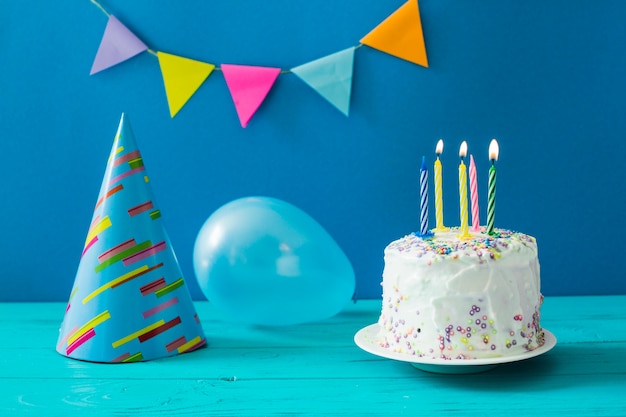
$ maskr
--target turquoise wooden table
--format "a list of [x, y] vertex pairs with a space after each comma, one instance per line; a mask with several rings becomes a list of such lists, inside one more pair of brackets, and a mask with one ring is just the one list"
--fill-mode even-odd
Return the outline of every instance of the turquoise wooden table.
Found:
[[384, 416], [389, 415], [436, 416], [626, 416], [626, 296], [600, 297], [547, 297], [542, 310], [542, 324], [559, 339], [553, 350], [533, 359], [499, 366], [487, 372], [467, 375], [432, 374], [416, 369], [409, 364], [381, 358], [360, 350], [353, 342], [355, 332], [377, 320], [380, 301], [368, 300], [349, 305], [341, 314], [323, 322], [279, 328], [258, 328], [229, 323], [207, 302], [196, 303], [210, 346], [196, 352], [150, 362], [111, 365], [82, 362], [60, 356], [54, 349], [65, 303], [0, 304], [0, 320], [3, 334], [0, 351], [0, 415], [69, 416], [85, 413], [90, 416], [246, 416], [281, 415]]

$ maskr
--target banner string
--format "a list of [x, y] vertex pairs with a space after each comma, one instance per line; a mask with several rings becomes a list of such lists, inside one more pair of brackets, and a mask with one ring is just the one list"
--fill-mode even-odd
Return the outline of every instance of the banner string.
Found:
[[96, 0], [91, 0], [91, 4], [92, 3], [98, 7], [107, 17], [110, 17], [112, 15]]
[[[93, 4], [104, 14], [109, 18], [111, 17], [111, 13], [110, 13], [96, 0], [90, 0], [92, 4]], [[151, 48], [147, 48], [147, 52], [156, 57], [158, 57], [157, 52]], [[292, 72], [291, 70], [287, 70], [281, 69], [281, 70], [279, 74], [283, 75], [284, 74], [291, 74]], [[364, 45], [360, 42], [358, 45], [354, 47], [355, 50], [360, 48]], [[222, 70], [219, 66], [215, 66], [214, 71], [222, 71]]]

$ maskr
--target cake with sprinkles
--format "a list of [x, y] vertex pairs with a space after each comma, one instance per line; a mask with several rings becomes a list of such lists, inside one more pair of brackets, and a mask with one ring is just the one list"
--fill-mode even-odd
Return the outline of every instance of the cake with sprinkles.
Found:
[[442, 359], [475, 359], [518, 355], [543, 345], [544, 336], [540, 323], [540, 308], [543, 298], [540, 292], [540, 271], [536, 238], [522, 233], [499, 229], [492, 235], [470, 232], [471, 238], [458, 239], [458, 227], [426, 238], [411, 234], [389, 244], [384, 250], [385, 264], [382, 283], [383, 297], [377, 340], [381, 347], [403, 354]]

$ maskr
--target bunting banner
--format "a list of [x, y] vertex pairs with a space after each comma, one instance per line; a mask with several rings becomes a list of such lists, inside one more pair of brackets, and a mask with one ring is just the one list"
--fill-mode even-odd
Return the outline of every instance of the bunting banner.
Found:
[[151, 49], [114, 16], [107, 12], [97, 0], [90, 0], [109, 18], [90, 73], [92, 75], [121, 63], [143, 52], [148, 52], [157, 57], [162, 75], [170, 116], [174, 118], [213, 72], [221, 71], [230, 92], [241, 126], [245, 128], [268, 95], [280, 74], [294, 74], [342, 113], [349, 117], [355, 51], [364, 45], [396, 57], [427, 68], [428, 62], [418, 4], [418, 0], [409, 0], [361, 39], [360, 44], [286, 70], [280, 68], [227, 64], [217, 65]]

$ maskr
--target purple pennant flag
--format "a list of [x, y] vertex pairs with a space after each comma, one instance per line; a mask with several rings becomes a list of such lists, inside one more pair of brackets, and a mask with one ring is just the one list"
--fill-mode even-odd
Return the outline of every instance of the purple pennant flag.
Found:
[[91, 75], [120, 63], [148, 49], [145, 44], [115, 17], [111, 14], [106, 27], [101, 42], [91, 69], [90, 75]]

